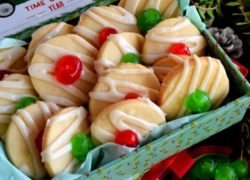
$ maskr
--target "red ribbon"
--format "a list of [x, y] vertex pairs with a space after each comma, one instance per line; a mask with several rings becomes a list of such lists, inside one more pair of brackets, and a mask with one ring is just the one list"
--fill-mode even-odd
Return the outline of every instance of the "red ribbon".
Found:
[[164, 160], [157, 164], [156, 164], [148, 171], [142, 176], [141, 180], [162, 180], [164, 176], [170, 172], [171, 170], [180, 178], [182, 178], [192, 166], [193, 165], [195, 161], [188, 155], [186, 151], [183, 151], [179, 153]]
[[246, 77], [248, 73], [249, 70], [244, 66], [235, 60], [236, 59], [231, 58], [231, 60], [232, 60], [234, 64], [236, 64], [238, 68], [244, 77]]
[[144, 174], [141, 179], [142, 180], [162, 180], [171, 170], [174, 174], [172, 180], [178, 180], [183, 178], [184, 176], [190, 169], [194, 164], [195, 162], [194, 158], [195, 159], [203, 155], [212, 154], [218, 154], [231, 155], [233, 151], [232, 150], [232, 149], [227, 147], [221, 146], [204, 146], [197, 148], [187, 153], [187, 151], [183, 151], [160, 162], [151, 167], [151, 169]]

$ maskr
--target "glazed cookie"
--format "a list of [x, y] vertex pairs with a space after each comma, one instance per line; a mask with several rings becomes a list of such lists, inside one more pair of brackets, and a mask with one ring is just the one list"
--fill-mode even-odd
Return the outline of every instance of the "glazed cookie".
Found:
[[196, 27], [186, 18], [182, 17], [174, 18], [167, 19], [159, 23], [146, 34], [145, 41], [143, 48], [143, 60], [145, 64], [152, 64], [156, 61], [167, 55], [170, 48], [173, 44], [178, 43], [185, 43], [189, 47], [191, 54], [203, 55], [205, 50], [206, 42], [204, 38]]
[[111, 6], [107, 7], [105, 6], [101, 6], [99, 7], [94, 7], [90, 9], [81, 15], [80, 19], [77, 26], [74, 29], [74, 31], [85, 39], [93, 45], [93, 46], [98, 47], [100, 46], [99, 38], [99, 34], [102, 29], [109, 27], [114, 28], [116, 31], [121, 32], [139, 32], [139, 31], [136, 24], [137, 22], [136, 18], [126, 10], [124, 8], [117, 6]]
[[129, 53], [139, 54], [141, 52], [144, 41], [144, 38], [139, 34], [135, 33], [123, 32], [125, 33], [113, 34], [115, 35], [110, 35], [109, 39], [103, 44], [99, 52], [97, 57], [97, 61], [95, 63], [95, 67], [96, 71], [100, 74], [105, 70], [108, 68], [113, 67], [119, 64], [120, 64], [123, 55]]
[[73, 26], [63, 22], [59, 22], [61, 23], [53, 23], [45, 25], [35, 31], [32, 35], [32, 39], [29, 45], [27, 55], [26, 53], [25, 59], [29, 64], [31, 60], [37, 47], [41, 44], [54, 37], [71, 33], [73, 29]]
[[26, 107], [26, 108], [18, 110], [16, 114], [12, 117], [12, 121], [7, 131], [6, 138], [6, 149], [9, 157], [12, 163], [19, 169], [27, 175], [35, 179], [41, 179], [45, 176], [46, 172], [44, 166], [41, 162], [40, 149], [39, 150], [40, 143], [38, 139], [43, 130], [47, 120], [51, 115], [59, 110], [59, 107], [55, 104], [50, 102], [46, 102], [38, 101], [37, 103]]
[[104, 75], [99, 78], [97, 83], [95, 87], [91, 93], [90, 91], [90, 97], [89, 108], [91, 116], [91, 120], [93, 121], [98, 113], [103, 109], [109, 105], [118, 101], [123, 100], [128, 93], [135, 93], [141, 96], [145, 96], [150, 98], [151, 100], [157, 102], [159, 94], [160, 84], [153, 70], [145, 67], [145, 66], [139, 64], [127, 63], [123, 63], [113, 68], [106, 70]]
[[55, 102], [57, 104], [65, 107], [82, 105], [84, 103], [88, 102], [89, 97], [88, 96], [89, 91], [94, 87], [96, 81], [96, 77], [94, 69], [94, 62], [97, 52], [95, 48], [82, 38], [77, 35], [69, 34], [67, 35], [59, 36], [52, 39], [38, 46], [28, 70], [34, 87], [42, 99], [49, 101]]
[[19, 73], [23, 73], [28, 70], [26, 69], [27, 63], [24, 61], [24, 57], [26, 53], [26, 49], [22, 47], [11, 47], [13, 48], [1, 49], [0, 50], [0, 70], [8, 70], [12, 72]]
[[11, 120], [11, 114], [12, 116], [15, 112], [16, 103], [22, 98], [27, 97], [31, 97], [35, 98], [36, 97], [36, 93], [33, 87], [29, 76], [27, 75], [16, 74], [12, 74], [7, 76], [1, 81], [0, 82], [0, 138], [4, 135]]
[[46, 125], [43, 137], [42, 150], [42, 159], [48, 172], [50, 176], [54, 176], [61, 172], [71, 172], [76, 165], [77, 165], [77, 161], [73, 157], [71, 151], [72, 147], [70, 142], [72, 137], [76, 134], [80, 132], [86, 133], [89, 129], [89, 125], [87, 119], [87, 111], [82, 107], [71, 107], [63, 109], [57, 113], [49, 119]]
[[135, 132], [140, 140], [150, 131], [157, 127], [161, 124], [165, 122], [165, 114], [157, 105], [152, 102], [147, 98], [140, 98], [136, 99], [130, 99], [121, 101], [111, 105], [107, 107], [102, 111], [100, 112], [91, 126], [91, 134], [94, 139], [98, 142], [103, 143], [109, 142], [114, 140], [115, 134], [119, 131], [127, 130], [131, 130]]
[[212, 102], [212, 108], [218, 107], [223, 101], [226, 97], [229, 91], [229, 81], [227, 75], [223, 66], [219, 60], [209, 57], [202, 57], [200, 58], [194, 55], [192, 59], [186, 60], [179, 65], [164, 78], [161, 88], [159, 102], [160, 106], [166, 114], [167, 119], [170, 120], [184, 115], [188, 112], [184, 105], [184, 99], [193, 92], [198, 89], [206, 92], [209, 96]]
[[179, 9], [177, 0], [121, 0], [119, 4], [119, 6], [120, 6], [124, 8], [136, 16], [138, 16], [143, 10], [147, 9], [152, 8], [156, 9], [160, 11], [164, 19], [167, 18], [175, 17], [179, 16]]
[[184, 61], [185, 59], [189, 59], [193, 57], [189, 56], [187, 56], [171, 54], [168, 54], [168, 56], [157, 61], [156, 62], [152, 67], [160, 82], [162, 82], [165, 76], [178, 65]]

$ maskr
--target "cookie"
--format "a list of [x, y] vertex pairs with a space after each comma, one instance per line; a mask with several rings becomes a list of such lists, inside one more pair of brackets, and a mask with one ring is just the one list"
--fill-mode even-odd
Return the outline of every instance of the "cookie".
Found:
[[[54, 102], [59, 105], [66, 107], [73, 106], [79, 106], [83, 104], [88, 102], [89, 98], [88, 95], [89, 91], [93, 88], [96, 82], [96, 76], [94, 68], [94, 62], [97, 52], [96, 48], [95, 48], [86, 41], [77, 35], [69, 34], [67, 35], [59, 36], [51, 39], [48, 41], [39, 45], [32, 59], [31, 65], [29, 66], [28, 71], [35, 89], [42, 99]], [[72, 69], [76, 67], [71, 64], [71, 56], [75, 57], [72, 59], [79, 59], [82, 65], [80, 65], [81, 69], [79, 78], [75, 82], [66, 85], [58, 81], [55, 67], [58, 62], [62, 57], [65, 61], [65, 57], [69, 65], [61, 67], [65, 70], [70, 69], [71, 65], [73, 66]], [[67, 76], [67, 78], [71, 78], [72, 74], [65, 74], [58, 74], [63, 76], [61, 77]], [[76, 70], [79, 70], [78, 65]], [[70, 55], [70, 58], [66, 57]]]
[[147, 9], [152, 8], [156, 9], [160, 11], [164, 19], [169, 18], [176, 17], [180, 14], [177, 0], [121, 0], [118, 5], [124, 8], [137, 17], [143, 10]]
[[127, 63], [123, 63], [113, 68], [106, 70], [104, 75], [99, 77], [98, 81], [94, 88], [92, 92], [89, 93], [90, 97], [89, 108], [91, 116], [91, 120], [94, 121], [96, 115], [109, 105], [118, 101], [123, 100], [128, 93], [135, 93], [141, 96], [145, 96], [150, 98], [151, 100], [157, 102], [159, 94], [160, 84], [153, 70], [144, 66], [139, 64]]
[[123, 32], [125, 33], [113, 34], [115, 35], [110, 35], [108, 40], [103, 44], [98, 53], [97, 60], [95, 63], [95, 67], [96, 71], [100, 74], [105, 70], [109, 68], [113, 67], [121, 63], [121, 59], [124, 54], [130, 53], [134, 53], [139, 55], [142, 49], [143, 44], [144, 42], [144, 38], [139, 34], [135, 33]]
[[128, 130], [128, 129], [133, 131], [137, 133], [139, 140], [141, 140], [147, 133], [156, 128], [161, 124], [165, 122], [165, 115], [163, 111], [155, 104], [147, 98], [140, 98], [138, 99], [132, 99], [120, 101], [107, 107], [100, 112], [91, 126], [91, 135], [97, 142], [102, 143], [111, 142], [114, 140], [115, 136], [118, 131]]
[[23, 73], [27, 71], [27, 64], [24, 59], [24, 57], [26, 53], [26, 49], [22, 47], [11, 47], [13, 48], [0, 49], [0, 70], [8, 70], [12, 72], [19, 73]]
[[63, 22], [59, 22], [61, 23], [51, 23], [43, 26], [38, 29], [34, 32], [33, 33], [31, 37], [32, 37], [32, 39], [29, 45], [27, 55], [26, 53], [25, 59], [29, 64], [31, 60], [37, 47], [41, 44], [54, 37], [71, 33], [73, 29], [73, 26]]
[[124, 8], [117, 6], [110, 6], [108, 7], [104, 6], [100, 6], [98, 7], [93, 7], [81, 15], [78, 24], [74, 29], [75, 33], [79, 34], [81, 36], [93, 45], [93, 46], [98, 47], [100, 46], [99, 37], [99, 32], [105, 28], [110, 27], [115, 29], [119, 32], [139, 32], [139, 31], [136, 24], [137, 22], [136, 18]]
[[32, 84], [29, 76], [28, 75], [16, 74], [12, 74], [7, 76], [1, 81], [0, 82], [0, 138], [4, 136], [8, 126], [11, 120], [11, 117], [15, 112], [16, 103], [22, 98], [27, 97], [31, 97], [36, 98], [37, 95]]
[[189, 56], [187, 56], [171, 54], [168, 54], [168, 56], [161, 59], [155, 62], [153, 66], [152, 67], [160, 82], [162, 82], [165, 76], [178, 65], [184, 61], [185, 59], [189, 59], [193, 57]]
[[152, 65], [156, 61], [164, 57], [168, 54], [168, 51], [171, 46], [176, 43], [185, 43], [189, 48], [191, 54], [195, 54], [199, 56], [204, 55], [205, 48], [206, 46], [206, 42], [204, 38], [201, 34], [199, 30], [186, 18], [182, 17], [174, 18], [167, 19], [159, 23], [146, 34], [145, 41], [143, 48], [143, 59], [144, 63]]
[[184, 105], [184, 99], [193, 92], [198, 89], [206, 92], [209, 96], [212, 102], [212, 108], [218, 107], [223, 101], [226, 97], [229, 91], [229, 80], [223, 66], [219, 60], [209, 57], [201, 57], [193, 56], [193, 58], [185, 61], [179, 65], [164, 78], [161, 87], [159, 101], [159, 105], [163, 110], [166, 114], [166, 118], [169, 120], [185, 115], [188, 112]]
[[89, 126], [87, 119], [87, 111], [82, 107], [68, 107], [70, 108], [65, 108], [60, 111], [50, 118], [47, 122], [44, 133], [43, 137], [42, 146], [42, 159], [49, 174], [52, 177], [56, 175], [61, 172], [71, 172], [77, 164], [77, 161], [73, 157], [71, 151], [72, 147], [71, 146], [71, 138], [76, 134], [80, 132], [88, 132]]
[[20, 170], [27, 175], [33, 179], [42, 179], [46, 174], [45, 168], [41, 161], [40, 151], [39, 146], [40, 146], [39, 137], [43, 130], [47, 120], [51, 115], [59, 110], [59, 108], [56, 104], [49, 102], [45, 102], [39, 101], [35, 104], [33, 104], [23, 109], [18, 110], [16, 114], [12, 116], [12, 120], [7, 131], [6, 138], [6, 150], [9, 157], [12, 163]]

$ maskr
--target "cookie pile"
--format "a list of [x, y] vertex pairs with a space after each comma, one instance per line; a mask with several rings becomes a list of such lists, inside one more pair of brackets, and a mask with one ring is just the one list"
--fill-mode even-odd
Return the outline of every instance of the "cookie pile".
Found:
[[118, 6], [101, 7], [94, 7], [82, 14], [77, 25], [73, 26], [63, 22], [45, 25], [34, 32], [27, 51], [23, 47], [0, 50], [0, 66], [3, 78], [0, 82], [0, 135], [5, 142], [8, 155], [12, 163], [27, 175], [36, 179], [42, 179], [47, 173], [52, 177], [62, 172], [71, 172], [86, 157], [86, 153], [93, 148], [92, 140], [96, 145], [108, 142], [115, 142], [122, 145], [137, 146], [138, 142], [148, 133], [163, 123], [191, 113], [200, 113], [219, 106], [227, 96], [229, 89], [229, 81], [225, 70], [220, 61], [214, 58], [203, 56], [205, 52], [206, 41], [197, 28], [187, 19], [179, 16], [178, 4], [173, 0], [148, 1], [144, 0], [122, 0]]

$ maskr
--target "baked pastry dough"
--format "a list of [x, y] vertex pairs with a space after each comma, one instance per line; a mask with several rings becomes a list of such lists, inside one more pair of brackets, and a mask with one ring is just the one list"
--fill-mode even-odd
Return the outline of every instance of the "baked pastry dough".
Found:
[[73, 26], [63, 22], [59, 22], [61, 23], [53, 23], [45, 25], [41, 27], [34, 32], [33, 33], [31, 37], [32, 37], [32, 39], [29, 45], [27, 55], [26, 53], [25, 59], [29, 64], [31, 60], [37, 47], [41, 44], [54, 37], [71, 33], [73, 29]]
[[[96, 81], [96, 75], [94, 69], [94, 63], [97, 52], [96, 48], [95, 48], [82, 38], [77, 35], [69, 34], [67, 35], [59, 36], [39, 45], [36, 51], [28, 70], [34, 87], [41, 98], [45, 100], [54, 102], [59, 105], [67, 107], [72, 106], [79, 106], [89, 101], [88, 93], [93, 88]], [[74, 83], [70, 85], [65, 85], [57, 81], [54, 74], [54, 70], [55, 64], [59, 59], [66, 55], [72, 55], [76, 56], [81, 59], [82, 63], [82, 70], [80, 78]]]
[[223, 101], [226, 97], [229, 91], [229, 80], [223, 66], [219, 60], [209, 57], [201, 57], [193, 56], [193, 59], [186, 59], [165, 77], [161, 86], [160, 96], [159, 101], [159, 105], [166, 114], [167, 120], [171, 120], [184, 115], [187, 113], [187, 109], [184, 106], [184, 99], [193, 92], [198, 89], [205, 91], [209, 96], [212, 102], [212, 108], [218, 107]]
[[143, 10], [147, 9], [152, 8], [156, 9], [160, 11], [164, 19], [169, 18], [176, 17], [180, 15], [178, 4], [177, 0], [121, 0], [119, 4], [118, 5], [128, 10], [128, 11], [136, 16], [138, 16]]
[[27, 97], [31, 97], [36, 98], [37, 95], [32, 84], [29, 76], [28, 75], [16, 74], [12, 74], [7, 76], [1, 81], [0, 82], [0, 138], [4, 136], [8, 126], [11, 120], [11, 117], [15, 112], [16, 103], [22, 98]]
[[22, 47], [11, 47], [13, 48], [0, 49], [0, 70], [8, 70], [12, 72], [19, 73], [23, 73], [27, 71], [27, 64], [24, 59], [24, 57], [26, 53], [26, 49]]
[[102, 46], [99, 52], [98, 53], [97, 60], [95, 63], [95, 67], [96, 71], [100, 74], [102, 74], [102, 72], [108, 68], [114, 67], [119, 64], [120, 64], [122, 56], [125, 54], [130, 53], [134, 53], [139, 55], [141, 52], [144, 41], [144, 39], [140, 34], [134, 33], [124, 32], [126, 33], [122, 33], [111, 35], [109, 38]]
[[157, 105], [152, 102], [147, 98], [140, 98], [138, 99], [132, 99], [120, 101], [107, 107], [100, 112], [91, 126], [91, 134], [95, 141], [99, 143], [104, 143], [109, 142], [114, 140], [115, 134], [119, 131], [127, 130], [131, 130], [137, 133], [139, 140], [140, 140], [150, 131], [157, 127], [161, 124], [165, 122], [165, 114]]
[[38, 147], [37, 140], [43, 131], [45, 125], [47, 120], [51, 115], [59, 110], [59, 108], [56, 104], [49, 102], [45, 102], [39, 101], [35, 104], [33, 104], [23, 109], [18, 110], [16, 114], [12, 117], [12, 121], [7, 131], [6, 138], [6, 149], [9, 157], [12, 163], [19, 169], [27, 175], [34, 179], [42, 179], [46, 174], [45, 168], [41, 161], [40, 151], [41, 151]]
[[52, 177], [56, 175], [61, 172], [70, 172], [74, 169], [78, 162], [74, 158], [71, 153], [71, 138], [76, 134], [82, 132], [86, 133], [89, 129], [89, 125], [87, 119], [87, 111], [82, 107], [71, 107], [63, 109], [57, 113], [48, 120], [45, 129], [43, 137], [42, 150], [41, 156], [42, 154], [42, 159], [49, 174]]
[[165, 76], [170, 72], [178, 65], [184, 61], [185, 59], [189, 59], [193, 57], [189, 56], [187, 56], [171, 54], [168, 54], [168, 56], [161, 59], [157, 61], [156, 62], [152, 67], [160, 82], [162, 82]]
[[139, 64], [128, 63], [124, 63], [119, 65], [114, 68], [109, 69], [105, 71], [103, 76], [99, 77], [98, 81], [94, 88], [92, 92], [90, 92], [90, 97], [89, 108], [91, 116], [91, 120], [94, 121], [97, 114], [103, 110], [106, 107], [111, 104], [124, 99], [125, 96], [129, 93], [136, 93], [141, 96], [145, 96], [150, 98], [151, 100], [157, 102], [159, 94], [160, 84], [153, 70], [144, 66]]
[[125, 9], [121, 7], [117, 6], [111, 6], [107, 7], [105, 6], [102, 6], [98, 7], [93, 7], [81, 15], [78, 24], [74, 29], [74, 31], [85, 39], [93, 45], [93, 46], [98, 47], [100, 46], [99, 39], [99, 32], [103, 29], [109, 27], [116, 29], [119, 32], [139, 32], [138, 28], [137, 27], [137, 21], [135, 17]]
[[185, 43], [189, 47], [191, 54], [195, 54], [199, 56], [204, 55], [205, 50], [206, 42], [204, 38], [201, 34], [199, 30], [186, 18], [182, 17], [174, 18], [167, 19], [161, 22], [154, 27], [146, 34], [145, 41], [143, 48], [143, 60], [145, 64], [151, 65], [160, 59], [167, 56], [169, 48], [176, 43]]

